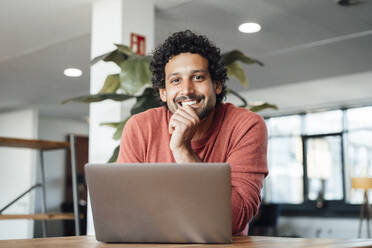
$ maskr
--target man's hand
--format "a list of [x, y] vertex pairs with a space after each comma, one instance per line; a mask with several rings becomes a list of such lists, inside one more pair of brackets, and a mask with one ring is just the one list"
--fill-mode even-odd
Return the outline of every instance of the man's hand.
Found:
[[193, 109], [193, 108], [187, 105], [188, 106], [180, 107], [178, 108], [171, 118], [169, 124], [169, 132], [172, 136], [170, 142], [170, 148], [177, 163], [178, 162], [200, 162], [201, 160], [194, 153], [191, 148], [191, 141], [200, 123], [200, 120]]

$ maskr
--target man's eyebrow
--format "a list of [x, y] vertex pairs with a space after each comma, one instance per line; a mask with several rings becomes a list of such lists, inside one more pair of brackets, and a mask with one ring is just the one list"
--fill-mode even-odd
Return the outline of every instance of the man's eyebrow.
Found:
[[[201, 73], [199, 72], [206, 73], [207, 71], [202, 69], [198, 69], [196, 70], [192, 70], [189, 72], [188, 73], [188, 74]], [[183, 74], [184, 73], [177, 72], [176, 72], [169, 74], [167, 77], [168, 80], [170, 77]]]
[[193, 70], [192, 69], [191, 74], [200, 72], [204, 73], [208, 72], [205, 70], [199, 69], [201, 70]]
[[179, 75], [182, 73], [178, 72], [175, 72], [170, 74], [167, 76], [167, 80], [168, 79], [173, 76]]

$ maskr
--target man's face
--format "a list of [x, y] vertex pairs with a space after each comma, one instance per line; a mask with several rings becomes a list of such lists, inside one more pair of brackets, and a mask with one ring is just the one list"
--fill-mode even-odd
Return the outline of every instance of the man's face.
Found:
[[198, 54], [186, 53], [182, 53], [172, 58], [171, 58], [165, 66], [165, 89], [159, 89], [160, 96], [162, 101], [167, 103], [168, 107], [173, 114], [181, 106], [188, 104], [194, 109], [200, 120], [201, 120], [208, 116], [214, 108], [216, 103], [216, 94], [220, 94], [222, 89], [221, 84], [217, 82], [215, 83], [212, 82], [208, 67], [208, 60]]

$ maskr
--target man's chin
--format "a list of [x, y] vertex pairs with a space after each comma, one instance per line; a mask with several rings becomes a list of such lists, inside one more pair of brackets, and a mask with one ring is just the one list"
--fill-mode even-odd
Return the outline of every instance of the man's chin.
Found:
[[208, 117], [212, 111], [209, 110], [205, 108], [204, 108], [200, 111], [196, 111], [196, 113], [201, 121], [208, 118]]
[[[212, 110], [213, 109], [208, 109], [207, 107], [203, 106], [197, 106], [201, 103], [196, 104], [198, 105], [189, 105], [195, 112], [195, 113], [199, 118], [201, 120], [205, 119], [211, 114]], [[172, 113], [173, 114], [177, 111], [180, 106], [177, 104], [175, 104], [171, 106], [167, 104], [168, 110], [170, 110]]]

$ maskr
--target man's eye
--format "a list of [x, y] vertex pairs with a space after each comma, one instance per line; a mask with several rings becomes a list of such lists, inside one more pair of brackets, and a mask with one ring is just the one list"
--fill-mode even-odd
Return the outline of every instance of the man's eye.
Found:
[[192, 77], [196, 80], [200, 80], [199, 81], [204, 79], [205, 78], [201, 75], [195, 75]]
[[178, 83], [180, 80], [177, 78], [173, 79], [171, 79], [170, 83]]

